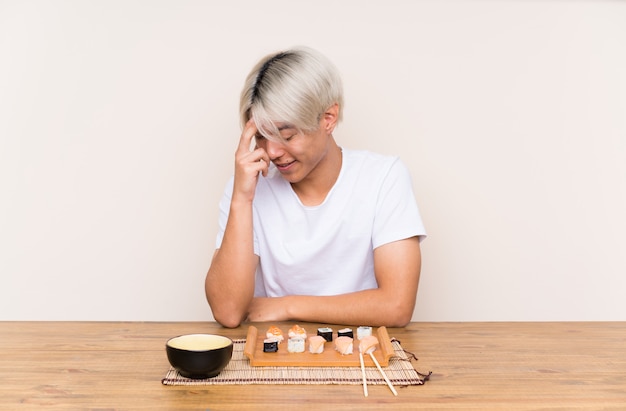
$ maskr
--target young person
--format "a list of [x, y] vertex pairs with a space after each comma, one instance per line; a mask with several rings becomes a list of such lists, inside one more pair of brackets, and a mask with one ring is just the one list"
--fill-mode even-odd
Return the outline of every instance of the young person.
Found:
[[235, 171], [220, 203], [219, 231], [214, 255], [205, 280], [206, 296], [216, 321], [226, 327], [236, 327], [243, 321], [306, 321], [332, 324], [404, 326], [412, 319], [421, 269], [420, 240], [426, 235], [415, 200], [408, 170], [398, 158], [341, 148], [335, 140], [332, 133], [342, 117], [343, 95], [341, 80], [337, 70], [327, 58], [312, 49], [297, 48], [266, 56], [252, 70], [245, 82], [240, 101], [240, 116], [243, 130], [235, 156]]

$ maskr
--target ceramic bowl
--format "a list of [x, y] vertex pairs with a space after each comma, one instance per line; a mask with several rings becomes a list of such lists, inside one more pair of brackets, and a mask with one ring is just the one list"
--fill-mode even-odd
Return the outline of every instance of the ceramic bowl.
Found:
[[172, 366], [183, 376], [188, 378], [201, 379], [215, 377], [223, 370], [232, 358], [233, 347], [233, 343], [230, 338], [218, 335], [210, 334], [188, 334], [179, 336], [169, 339], [166, 343], [166, 351], [168, 360]]

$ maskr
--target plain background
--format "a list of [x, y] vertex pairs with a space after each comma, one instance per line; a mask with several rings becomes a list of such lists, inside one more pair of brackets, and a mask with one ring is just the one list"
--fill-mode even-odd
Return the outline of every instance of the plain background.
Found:
[[212, 320], [202, 286], [215, 242], [218, 200], [232, 171], [234, 151], [239, 138], [238, 99], [243, 80], [254, 63], [265, 54], [296, 45], [315, 47], [333, 60], [345, 78], [345, 119], [334, 135], [342, 146], [400, 156], [412, 173], [415, 192], [429, 235], [423, 244], [423, 271], [414, 319], [421, 321], [483, 321], [626, 320], [626, 2], [610, 1], [279, 1], [9, 1], [0, 2], [0, 320]]

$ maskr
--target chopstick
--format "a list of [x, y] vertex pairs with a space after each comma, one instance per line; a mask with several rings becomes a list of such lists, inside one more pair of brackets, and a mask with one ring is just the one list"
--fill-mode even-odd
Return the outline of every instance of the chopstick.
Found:
[[371, 351], [370, 350], [369, 354], [381, 374], [385, 380], [388, 386], [394, 395], [397, 396], [398, 394], [397, 392], [389, 380], [386, 374]]
[[360, 362], [362, 374], [363, 384], [363, 388], [364, 396], [368, 398], [368, 391], [367, 386], [365, 369], [364, 362], [363, 354], [360, 350], [359, 354], [360, 356]]

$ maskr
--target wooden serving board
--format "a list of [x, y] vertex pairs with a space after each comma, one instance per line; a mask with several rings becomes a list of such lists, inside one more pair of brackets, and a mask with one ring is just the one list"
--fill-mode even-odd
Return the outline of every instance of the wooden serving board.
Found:
[[[337, 336], [337, 332], [333, 330], [333, 341], [324, 343], [324, 352], [319, 354], [313, 354], [309, 352], [308, 340], [305, 344], [305, 353], [290, 353], [287, 349], [287, 336], [279, 346], [278, 352], [270, 353], [263, 352], [263, 342], [266, 338], [266, 329], [261, 332], [255, 327], [251, 325], [248, 330], [244, 351], [245, 355], [249, 358], [251, 366], [283, 366], [312, 367], [360, 367], [359, 350], [359, 342], [356, 338], [356, 327], [354, 331], [355, 336], [353, 354], [347, 355], [342, 355], [335, 349], [334, 340]], [[379, 344], [373, 353], [381, 366], [388, 366], [390, 358], [395, 355], [386, 327], [382, 326], [375, 330], [374, 335], [378, 338]], [[369, 355], [364, 355], [364, 365], [370, 367], [376, 366]], [[308, 336], [317, 334], [317, 329], [312, 334], [310, 329], [306, 331]], [[288, 331], [283, 330], [285, 337]]]

